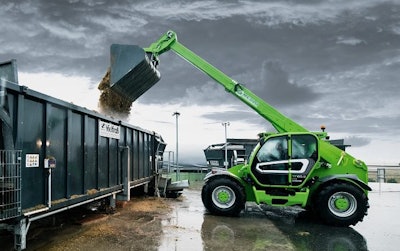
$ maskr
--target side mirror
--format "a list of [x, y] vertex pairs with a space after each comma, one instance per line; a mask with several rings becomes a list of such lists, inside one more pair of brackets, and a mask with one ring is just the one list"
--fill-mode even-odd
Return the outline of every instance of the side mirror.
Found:
[[266, 141], [265, 137], [260, 137], [259, 142], [262, 147], [264, 145]]

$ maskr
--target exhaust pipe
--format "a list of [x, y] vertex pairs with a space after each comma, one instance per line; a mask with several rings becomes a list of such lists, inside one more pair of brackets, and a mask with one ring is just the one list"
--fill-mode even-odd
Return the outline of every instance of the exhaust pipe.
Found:
[[156, 68], [155, 63], [150, 59], [153, 55], [145, 53], [144, 49], [136, 45], [132, 45], [112, 44], [110, 50], [111, 57], [110, 88], [114, 91], [132, 102], [138, 98], [148, 90], [156, 83], [160, 80], [160, 73]]

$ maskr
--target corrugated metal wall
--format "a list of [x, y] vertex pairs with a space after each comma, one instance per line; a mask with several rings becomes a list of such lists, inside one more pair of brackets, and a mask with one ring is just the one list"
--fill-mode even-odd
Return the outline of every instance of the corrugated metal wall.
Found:
[[[48, 186], [48, 169], [44, 169], [44, 158], [56, 158], [56, 168], [51, 170], [51, 194], [52, 208], [57, 208], [108, 192], [122, 189], [123, 181], [123, 174], [120, 147], [130, 147], [130, 170], [132, 182], [152, 178], [155, 163], [156, 145], [155, 133], [115, 120], [97, 113], [16, 85], [7, 83], [6, 88], [6, 102], [1, 108], [10, 118], [15, 148], [22, 150], [22, 208], [24, 212], [37, 209], [46, 206], [49, 197]], [[103, 122], [118, 131], [118, 135], [101, 136], [99, 127]]]

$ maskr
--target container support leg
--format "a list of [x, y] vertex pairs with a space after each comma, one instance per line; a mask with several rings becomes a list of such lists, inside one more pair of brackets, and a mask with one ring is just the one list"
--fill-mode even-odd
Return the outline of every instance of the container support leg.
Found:
[[114, 192], [110, 197], [110, 204], [109, 206], [113, 209], [117, 208], [116, 207], [116, 195]]
[[107, 214], [112, 214], [114, 213], [116, 209], [116, 204], [117, 196], [114, 192], [112, 195], [108, 196], [109, 203], [110, 204], [106, 205], [105, 209]]
[[15, 226], [14, 224], [14, 249], [20, 251], [18, 250], [22, 250], [26, 249], [26, 238], [29, 228], [31, 222], [27, 223], [27, 219], [25, 218], [23, 218], [19, 220]]

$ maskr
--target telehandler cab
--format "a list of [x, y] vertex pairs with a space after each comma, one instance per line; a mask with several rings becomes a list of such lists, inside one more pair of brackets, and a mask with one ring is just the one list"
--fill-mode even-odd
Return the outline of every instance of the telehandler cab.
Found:
[[371, 189], [368, 185], [368, 172], [366, 164], [327, 142], [327, 132], [311, 132], [279, 112], [244, 86], [232, 79], [178, 42], [176, 32], [169, 31], [157, 41], [144, 49], [135, 45], [128, 45], [112, 44], [111, 49], [111, 89], [115, 91], [132, 101], [136, 99], [160, 80], [160, 74], [157, 69], [160, 55], [170, 50], [176, 53], [220, 84], [229, 92], [253, 109], [273, 125], [277, 132], [259, 134], [260, 139], [249, 158], [248, 163], [235, 166], [229, 169], [215, 169], [206, 175], [201, 195], [204, 206], [211, 214], [226, 216], [237, 216], [245, 207], [246, 202], [252, 202], [274, 206], [299, 206], [313, 212], [326, 224], [337, 226], [345, 226], [354, 225], [363, 219], [369, 207], [368, 200], [368, 193]]

